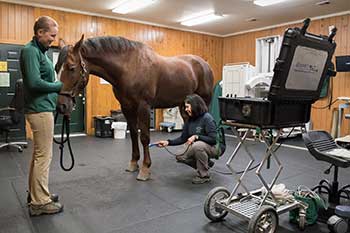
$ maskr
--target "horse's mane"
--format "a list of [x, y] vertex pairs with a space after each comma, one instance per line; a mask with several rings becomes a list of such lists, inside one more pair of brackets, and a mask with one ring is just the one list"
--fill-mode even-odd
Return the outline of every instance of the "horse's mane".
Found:
[[101, 54], [115, 53], [119, 54], [128, 51], [133, 50], [144, 45], [140, 42], [129, 40], [125, 38], [121, 37], [105, 36], [101, 36], [103, 37], [98, 37], [90, 38], [84, 41], [82, 48], [86, 52], [90, 54], [98, 54], [103, 53]]

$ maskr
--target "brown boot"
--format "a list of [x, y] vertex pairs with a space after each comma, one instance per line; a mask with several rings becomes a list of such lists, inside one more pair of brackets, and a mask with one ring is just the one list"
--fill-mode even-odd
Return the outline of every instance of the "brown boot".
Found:
[[46, 214], [54, 214], [59, 213], [63, 211], [63, 205], [58, 202], [53, 202], [53, 201], [43, 205], [32, 205], [32, 203], [29, 207], [29, 212], [30, 216], [36, 216]]

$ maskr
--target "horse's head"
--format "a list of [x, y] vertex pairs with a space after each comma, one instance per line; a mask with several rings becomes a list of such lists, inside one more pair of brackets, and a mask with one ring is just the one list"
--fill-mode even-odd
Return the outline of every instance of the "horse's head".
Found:
[[83, 34], [81, 38], [74, 46], [68, 44], [67, 46], [60, 42], [61, 51], [59, 55], [57, 65], [56, 63], [55, 69], [58, 75], [58, 79], [64, 84], [59, 94], [57, 104], [57, 111], [62, 114], [66, 115], [70, 115], [73, 110], [74, 106], [74, 97], [80, 93], [84, 89], [88, 82], [89, 73], [85, 62], [82, 57], [81, 52], [81, 47], [83, 42], [84, 36]]

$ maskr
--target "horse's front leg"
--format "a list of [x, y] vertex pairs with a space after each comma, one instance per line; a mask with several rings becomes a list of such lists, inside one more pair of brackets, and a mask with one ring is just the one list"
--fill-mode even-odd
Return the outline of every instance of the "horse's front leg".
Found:
[[150, 129], [149, 131], [150, 123], [150, 106], [145, 103], [139, 105], [138, 112], [138, 125], [141, 131], [140, 139], [143, 146], [144, 154], [144, 158], [142, 166], [137, 177], [137, 180], [145, 181], [149, 179], [150, 179], [150, 172], [151, 160], [149, 151], [150, 135]]
[[126, 169], [126, 171], [130, 172], [134, 172], [138, 170], [138, 160], [140, 159], [140, 155], [138, 141], [137, 119], [137, 114], [136, 114], [134, 109], [133, 108], [129, 109], [126, 109], [122, 107], [123, 113], [124, 114], [128, 124], [130, 132], [130, 134], [132, 142], [132, 158], [128, 165]]

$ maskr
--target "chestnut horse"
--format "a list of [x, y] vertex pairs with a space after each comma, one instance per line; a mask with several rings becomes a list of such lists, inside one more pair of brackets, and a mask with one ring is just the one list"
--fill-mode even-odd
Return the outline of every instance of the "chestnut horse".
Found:
[[[186, 55], [170, 57], [159, 56], [153, 49], [142, 43], [134, 41], [121, 37], [96, 37], [85, 40], [83, 36], [74, 46], [70, 45], [64, 47], [60, 53], [56, 69], [59, 79], [64, 83], [58, 99], [57, 109], [61, 114], [70, 115], [73, 108], [73, 98], [87, 85], [89, 74], [96, 75], [110, 83], [113, 87], [114, 95], [121, 104], [121, 108], [129, 126], [132, 143], [132, 157], [126, 170], [130, 172], [137, 171], [140, 154], [138, 142], [138, 129], [141, 130], [140, 140], [143, 146], [144, 158], [142, 166], [137, 177], [138, 180], [149, 180], [151, 161], [149, 152], [150, 134], [149, 130], [150, 124], [150, 108], [169, 108], [177, 106], [183, 106], [183, 101], [187, 95], [195, 93], [201, 96], [209, 106], [211, 98], [213, 85], [213, 73], [207, 62], [195, 55]], [[180, 107], [183, 118], [185, 116], [183, 107]]]

